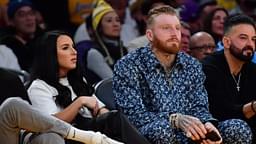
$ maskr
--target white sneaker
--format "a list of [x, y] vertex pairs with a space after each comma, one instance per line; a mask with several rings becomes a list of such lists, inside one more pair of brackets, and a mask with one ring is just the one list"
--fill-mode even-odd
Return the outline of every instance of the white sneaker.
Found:
[[93, 136], [91, 141], [92, 143], [93, 144], [125, 144], [121, 142], [119, 142], [110, 138], [105, 135], [100, 133], [101, 132], [96, 132], [94, 136]]

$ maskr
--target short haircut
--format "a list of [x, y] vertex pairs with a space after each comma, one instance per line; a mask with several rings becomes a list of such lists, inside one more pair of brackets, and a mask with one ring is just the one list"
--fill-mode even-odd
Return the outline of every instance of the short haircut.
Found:
[[253, 19], [250, 17], [244, 14], [237, 14], [235, 15], [230, 16], [225, 20], [224, 25], [224, 35], [225, 35], [230, 32], [231, 28], [237, 25], [243, 24], [247, 24], [253, 26], [253, 27], [255, 30], [256, 31], [255, 23]]
[[158, 6], [150, 10], [148, 14], [147, 25], [148, 28], [153, 22], [154, 18], [162, 14], [166, 14], [173, 15], [177, 16], [179, 18], [178, 14], [177, 13], [173, 7], [166, 5], [162, 5], [164, 6]]

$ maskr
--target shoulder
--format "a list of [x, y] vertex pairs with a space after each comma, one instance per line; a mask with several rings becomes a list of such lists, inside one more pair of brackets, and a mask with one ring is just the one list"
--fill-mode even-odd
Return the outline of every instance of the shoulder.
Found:
[[13, 51], [11, 49], [4, 45], [0, 45], [0, 55], [3, 54], [3, 56], [6, 55], [4, 56], [8, 55], [6, 56], [10, 55], [14, 55]]
[[143, 63], [145, 55], [145, 51], [144, 53], [145, 47], [142, 47], [137, 49], [133, 51], [132, 51], [126, 55], [121, 58], [121, 59], [117, 61], [116, 66], [119, 66], [124, 65], [122, 66], [127, 66], [128, 69], [129, 67], [130, 66], [135, 67], [133, 66], [138, 65], [142, 63]]
[[51, 93], [56, 94], [58, 93], [56, 89], [48, 84], [44, 81], [39, 79], [35, 79], [37, 80], [34, 80], [31, 84], [28, 89], [28, 93], [39, 92], [39, 91], [43, 91]]
[[186, 69], [192, 68], [196, 69], [200, 67], [201, 69], [202, 65], [201, 62], [197, 59], [183, 52], [179, 52], [178, 55], [178, 63], [179, 63]]
[[91, 55], [89, 56], [94, 56], [97, 55], [95, 56], [102, 55], [100, 52], [101, 51], [99, 51], [95, 48], [90, 48], [88, 51], [88, 56]]

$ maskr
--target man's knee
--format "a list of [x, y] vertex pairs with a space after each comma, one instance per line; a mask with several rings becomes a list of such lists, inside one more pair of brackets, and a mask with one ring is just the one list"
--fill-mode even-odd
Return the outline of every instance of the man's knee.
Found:
[[43, 133], [41, 134], [32, 136], [32, 138], [30, 138], [30, 140], [29, 144], [65, 144], [64, 138], [59, 135], [55, 133]]
[[220, 132], [222, 136], [224, 144], [225, 143], [244, 144], [251, 143], [252, 141], [252, 133], [251, 129], [248, 124], [244, 121], [239, 119], [232, 119], [228, 120], [220, 122], [219, 126]]

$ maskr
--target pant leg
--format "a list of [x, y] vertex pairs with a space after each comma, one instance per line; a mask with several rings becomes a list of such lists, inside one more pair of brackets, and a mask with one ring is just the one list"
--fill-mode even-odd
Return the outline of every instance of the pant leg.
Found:
[[237, 119], [228, 119], [230, 120], [226, 120], [219, 123], [218, 127], [222, 137], [223, 141], [224, 144], [251, 144], [252, 142], [252, 132], [249, 126], [245, 121]]
[[30, 142], [29, 140], [28, 144], [65, 144], [65, 142], [63, 138], [63, 137], [56, 133], [41, 133], [37, 135], [33, 135], [31, 139], [30, 137]]
[[1, 143], [16, 144], [18, 143], [18, 136], [20, 128], [25, 129], [34, 132], [53, 132], [58, 134], [62, 136], [63, 137], [67, 136], [69, 130], [71, 126], [69, 124], [62, 121], [54, 117], [49, 115], [43, 114], [35, 109], [30, 105], [26, 102], [18, 98], [10, 98], [5, 101], [4, 101], [0, 107], [0, 135]]
[[141, 134], [138, 131], [129, 121], [121, 112], [111, 112], [109, 113], [104, 115], [104, 114], [96, 119], [96, 125], [97, 125], [99, 130], [103, 131], [103, 133], [115, 139], [123, 142], [127, 144], [149, 144], [148, 140]]

